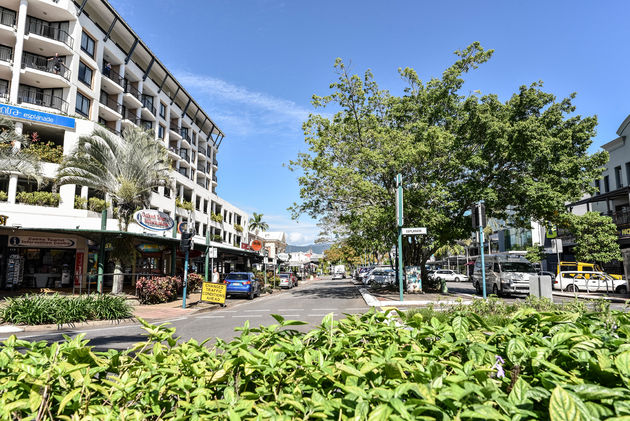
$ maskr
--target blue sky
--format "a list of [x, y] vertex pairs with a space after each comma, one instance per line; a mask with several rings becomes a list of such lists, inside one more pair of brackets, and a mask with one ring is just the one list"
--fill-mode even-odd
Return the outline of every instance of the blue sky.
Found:
[[454, 61], [453, 52], [475, 41], [495, 50], [494, 57], [468, 77], [464, 90], [497, 94], [505, 100], [522, 85], [541, 80], [545, 82], [545, 90], [560, 98], [577, 91], [577, 114], [599, 116], [599, 126], [592, 150], [616, 137], [615, 131], [630, 111], [630, 56], [627, 52], [630, 30], [627, 20], [630, 3], [623, 1], [592, 2], [579, 0], [567, 1], [378, 1], [174, 0], [110, 0], [113, 5], [227, 134], [219, 152], [218, 195], [249, 212], [262, 212], [271, 229], [286, 231], [292, 244], [306, 244], [315, 239], [318, 231], [313, 221], [304, 216], [297, 222], [291, 220], [287, 208], [298, 199], [299, 191], [295, 175], [282, 166], [306, 149], [301, 124], [313, 109], [309, 102], [313, 94], [325, 95], [335, 76], [332, 65], [338, 56], [351, 63], [351, 70], [357, 74], [371, 68], [380, 87], [399, 94], [403, 87], [397, 72], [398, 67], [413, 67], [424, 81], [439, 74]]

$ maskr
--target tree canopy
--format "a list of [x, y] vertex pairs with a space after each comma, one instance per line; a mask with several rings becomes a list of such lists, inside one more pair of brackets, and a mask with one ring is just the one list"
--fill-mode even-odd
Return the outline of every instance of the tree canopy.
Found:
[[613, 260], [621, 260], [622, 258], [619, 245], [617, 241], [617, 228], [611, 217], [602, 215], [597, 212], [588, 212], [583, 215], [570, 215], [569, 220], [569, 229], [575, 237], [574, 255], [578, 261], [587, 262], [607, 263]]
[[557, 101], [554, 95], [542, 91], [542, 81], [521, 87], [507, 100], [502, 102], [496, 94], [463, 94], [464, 76], [491, 58], [493, 51], [483, 49], [479, 42], [455, 53], [458, 59], [439, 77], [423, 82], [413, 68], [398, 69], [406, 87], [399, 97], [379, 88], [369, 70], [362, 76], [352, 75], [340, 58], [334, 63], [339, 79], [330, 85], [332, 93], [325, 96], [313, 96], [313, 104], [318, 109], [330, 107], [337, 111], [332, 115], [312, 114], [303, 126], [308, 149], [289, 164], [291, 169], [300, 169], [300, 201], [291, 208], [295, 216], [305, 213], [313, 217], [333, 217], [345, 228], [350, 243], [367, 247], [390, 247], [395, 241], [395, 176], [399, 172], [403, 177], [405, 226], [426, 226], [429, 234], [405, 240], [404, 255], [406, 264], [423, 264], [440, 247], [469, 236], [472, 229], [468, 211], [474, 203], [484, 199], [489, 217], [512, 220], [518, 225], [529, 225], [531, 219], [554, 222], [566, 213], [565, 203], [575, 200], [591, 188], [591, 181], [600, 175], [607, 160], [605, 151], [589, 155], [587, 150], [595, 133], [597, 118], [574, 115], [573, 96]]

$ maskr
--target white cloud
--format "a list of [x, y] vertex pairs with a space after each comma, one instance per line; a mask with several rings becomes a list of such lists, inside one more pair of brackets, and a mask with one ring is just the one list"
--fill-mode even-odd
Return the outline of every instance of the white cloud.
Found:
[[301, 131], [301, 125], [308, 117], [310, 111], [292, 101], [275, 97], [266, 93], [254, 91], [215, 77], [182, 71], [183, 72], [175, 72], [177, 78], [191, 93], [195, 97], [207, 98], [204, 107], [225, 132], [241, 135], [248, 135], [265, 133], [288, 134], [293, 136]]

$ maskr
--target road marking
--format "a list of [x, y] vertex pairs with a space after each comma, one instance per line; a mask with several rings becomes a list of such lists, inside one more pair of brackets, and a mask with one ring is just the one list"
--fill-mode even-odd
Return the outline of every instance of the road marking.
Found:
[[208, 319], [219, 318], [223, 318], [226, 316], [201, 316], [197, 318], [202, 319]]
[[362, 308], [347, 308], [343, 310], [352, 311], [360, 311], [367, 310], [370, 308], [364, 307]]
[[301, 315], [299, 314], [279, 314], [283, 317], [301, 317]]
[[263, 309], [259, 310], [243, 310], [246, 312], [267, 312], [271, 311], [266, 309]]
[[[322, 317], [326, 316], [331, 313], [327, 313], [329, 314], [308, 314], [307, 317]], [[337, 313], [333, 313], [333, 315], [338, 315]]]
[[179, 318], [163, 320], [156, 320], [156, 324], [157, 323], [159, 322], [160, 324], [165, 323], [169, 323], [182, 320], [186, 320], [188, 318], [186, 317], [181, 317]]
[[316, 308], [312, 309], [312, 311], [334, 311], [339, 310], [336, 308]]
[[261, 315], [234, 315], [233, 318], [257, 318], [262, 317]]
[[220, 310], [220, 312], [225, 313], [235, 313], [238, 311], [234, 310]]
[[303, 309], [279, 309], [276, 311], [280, 312], [297, 311], [303, 311]]

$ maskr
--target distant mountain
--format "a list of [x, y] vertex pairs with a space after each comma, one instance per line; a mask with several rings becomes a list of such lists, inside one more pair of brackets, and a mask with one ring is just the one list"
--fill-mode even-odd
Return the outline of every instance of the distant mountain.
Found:
[[312, 253], [321, 254], [330, 247], [330, 244], [312, 244], [310, 245], [301, 246], [293, 245], [287, 245], [286, 250], [287, 253], [302, 252], [307, 252], [312, 249]]

